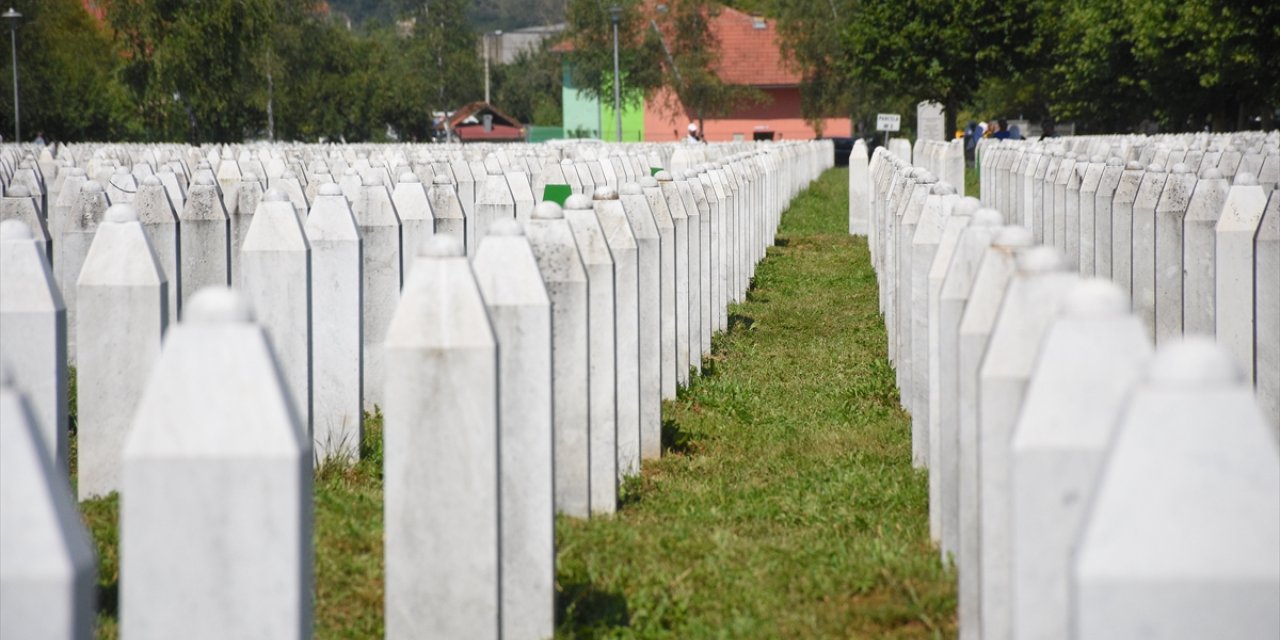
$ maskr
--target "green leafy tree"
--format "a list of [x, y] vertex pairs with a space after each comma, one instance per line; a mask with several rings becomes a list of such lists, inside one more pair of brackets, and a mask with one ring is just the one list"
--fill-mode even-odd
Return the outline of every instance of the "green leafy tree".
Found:
[[511, 63], [492, 66], [493, 88], [493, 102], [498, 108], [525, 123], [554, 126], [560, 124], [562, 117], [562, 69], [559, 55], [551, 51], [546, 42], [536, 49], [521, 51]]
[[[110, 35], [87, 13], [79, 0], [29, 0], [11, 5], [25, 16], [17, 31], [22, 137], [29, 140], [42, 131], [46, 139], [67, 141], [132, 139], [141, 136], [141, 121], [130, 108], [128, 94], [116, 75], [122, 59], [115, 52]], [[0, 134], [11, 138], [13, 130], [13, 97], [10, 91], [0, 89]], [[1, 55], [0, 76], [7, 80], [12, 77], [11, 55]]]
[[764, 95], [753, 87], [725, 82], [714, 72], [721, 59], [720, 44], [709, 27], [719, 9], [715, 3], [702, 0], [686, 0], [666, 4], [668, 10], [659, 12], [650, 27], [662, 36], [660, 41], [667, 64], [666, 86], [672, 89], [672, 93], [701, 125], [704, 119], [726, 116], [739, 106], [764, 100]]

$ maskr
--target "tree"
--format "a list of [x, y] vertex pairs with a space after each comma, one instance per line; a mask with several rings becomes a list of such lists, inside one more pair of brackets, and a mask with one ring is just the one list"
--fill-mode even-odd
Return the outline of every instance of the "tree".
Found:
[[537, 49], [521, 51], [511, 63], [493, 66], [493, 96], [494, 104], [511, 116], [525, 123], [544, 125], [558, 125], [562, 118], [562, 71], [559, 55], [551, 51], [544, 41]]
[[[122, 59], [115, 52], [109, 34], [96, 23], [78, 0], [30, 0], [12, 4], [25, 17], [17, 33], [21, 118], [23, 137], [29, 140], [42, 130], [48, 140], [108, 140], [131, 139], [141, 136], [141, 122], [130, 108], [127, 93], [116, 75]], [[0, 133], [8, 137], [13, 130], [12, 93], [0, 90]], [[0, 66], [0, 77], [10, 78], [12, 73], [11, 56], [3, 54]]]

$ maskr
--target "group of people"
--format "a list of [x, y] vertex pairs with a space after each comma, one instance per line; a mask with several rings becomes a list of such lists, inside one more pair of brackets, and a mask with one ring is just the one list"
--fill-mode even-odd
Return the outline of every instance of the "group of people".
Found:
[[[962, 133], [965, 143], [966, 157], [972, 161], [979, 140], [983, 138], [993, 138], [999, 140], [1021, 140], [1025, 138], [1017, 124], [1010, 126], [1006, 119], [998, 119], [987, 122], [970, 121]], [[1047, 119], [1041, 123], [1042, 134], [1040, 140], [1057, 136], [1053, 121]]]

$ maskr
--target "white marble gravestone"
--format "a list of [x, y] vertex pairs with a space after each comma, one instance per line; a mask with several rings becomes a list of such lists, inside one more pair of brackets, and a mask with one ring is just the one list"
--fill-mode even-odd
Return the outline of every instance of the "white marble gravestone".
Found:
[[638, 261], [640, 394], [641, 459], [653, 459], [661, 456], [661, 383], [662, 377], [661, 324], [662, 320], [661, 253], [659, 232], [640, 185], [636, 183], [625, 183], [620, 190], [620, 200], [637, 243]]
[[615, 269], [607, 239], [588, 196], [575, 194], [566, 199], [563, 215], [573, 233], [588, 279], [589, 369], [588, 392], [590, 396], [590, 505], [592, 514], [611, 514], [616, 511], [618, 487], [617, 450], [617, 374]]
[[552, 305], [554, 444], [555, 468], [555, 503], [557, 511], [576, 517], [588, 517], [590, 513], [590, 481], [589, 308], [588, 275], [572, 232], [560, 206], [551, 201], [538, 204], [525, 226], [526, 236], [533, 250]]
[[555, 566], [554, 527], [551, 302], [538, 269], [538, 265], [520, 224], [512, 220], [495, 224], [481, 244], [471, 265], [485, 302], [499, 348], [499, 464], [502, 637], [536, 640], [554, 635]]
[[88, 640], [94, 636], [97, 564], [91, 540], [83, 524], [67, 482], [66, 470], [53, 463], [53, 453], [45, 445], [45, 436], [37, 431], [34, 413], [21, 392], [0, 379], [0, 636], [7, 638], [60, 638]]
[[239, 254], [241, 290], [269, 338], [292, 402], [308, 435], [312, 433], [313, 380], [311, 318], [313, 311], [310, 252], [305, 231], [285, 193], [272, 189], [262, 197]]
[[387, 332], [387, 369], [385, 399], [385, 542], [387, 638], [496, 638], [500, 636], [500, 507], [498, 347], [485, 304], [461, 244], [448, 235], [438, 235], [427, 244], [411, 274]]
[[981, 630], [983, 638], [1010, 638], [1012, 618], [1011, 518], [1010, 445], [1018, 412], [1045, 334], [1070, 290], [1079, 280], [1078, 274], [1064, 270], [1057, 252], [1046, 247], [1038, 247], [1018, 254], [1017, 270], [1008, 286], [978, 372], [977, 406], [978, 444], [978, 476], [979, 546], [981, 594]]
[[320, 186], [304, 226], [311, 257], [311, 287], [313, 311], [311, 319], [313, 386], [313, 445], [317, 461], [332, 459], [351, 461], [359, 458], [362, 429], [363, 362], [362, 277], [362, 238], [349, 204], [337, 184], [329, 183]]
[[428, 191], [428, 198], [434, 217], [434, 234], [441, 235], [449, 235], [466, 245], [466, 219], [458, 196], [455, 190], [452, 180], [447, 175], [437, 174], [433, 179], [432, 184]]
[[616, 326], [616, 344], [617, 464], [620, 477], [634, 476], [640, 472], [640, 373], [639, 334], [640, 318], [638, 284], [638, 253], [636, 241], [619, 198], [617, 189], [613, 187], [600, 187], [593, 195], [594, 211], [609, 246], [614, 263], [616, 302], [615, 310]]
[[1125, 406], [1077, 543], [1072, 576], [1072, 597], [1075, 638], [1270, 638], [1280, 636], [1280, 455], [1252, 395], [1250, 386], [1225, 350], [1202, 337], [1170, 342], [1158, 351]]
[[200, 290], [209, 286], [229, 286], [231, 254], [228, 215], [212, 179], [206, 176], [197, 176], [192, 182], [183, 208], [179, 215], [181, 232], [179, 253], [181, 257], [182, 291], [184, 305]]
[[[411, 172], [405, 172], [400, 175], [392, 193], [392, 202], [401, 222], [402, 246], [403, 255], [407, 257], [412, 256], [420, 249], [435, 232], [436, 223], [426, 189], [417, 175]], [[403, 259], [404, 277], [407, 277], [414, 263], [413, 259]]]
[[1016, 423], [1012, 445], [1013, 637], [1068, 640], [1071, 636], [1070, 595], [1070, 570], [1075, 535], [1081, 525], [1110, 442], [1114, 426], [1130, 390], [1152, 352], [1150, 340], [1138, 318], [1128, 312], [1129, 303], [1116, 285], [1104, 279], [1083, 281], [1069, 292], [1063, 311], [1046, 336]]
[[8, 384], [24, 394], [31, 407], [33, 425], [43, 441], [43, 448], [55, 470], [69, 474], [68, 460], [67, 333], [66, 310], [46, 255], [29, 227], [19, 220], [0, 221], [0, 369], [7, 368], [10, 378]]
[[[120, 510], [121, 635], [138, 639], [260, 637], [305, 639], [312, 635], [313, 566], [311, 449], [305, 426], [292, 401], [266, 331], [254, 321], [244, 298], [226, 288], [209, 288], [193, 296], [184, 321], [172, 329], [142, 397], [124, 451], [124, 490]], [[294, 215], [287, 197], [283, 202], [290, 217]]]
[[370, 180], [358, 188], [351, 206], [363, 240], [364, 408], [371, 411], [383, 402], [385, 368], [383, 353], [387, 330], [398, 302], [403, 281], [403, 259], [406, 254], [403, 250], [400, 218], [385, 186], [380, 182]]
[[168, 324], [167, 283], [132, 205], [114, 205], [104, 215], [85, 260], [77, 288], [81, 312], [75, 328], [80, 346], [77, 373], [77, 440], [78, 493], [81, 500], [105, 495], [121, 489], [121, 453], [132, 417], [147, 379], [160, 351], [161, 341]]
[[1182, 275], [1183, 319], [1183, 330], [1185, 334], [1214, 335], [1216, 330], [1215, 315], [1216, 228], [1230, 189], [1229, 183], [1216, 168], [1203, 171], [1191, 196], [1184, 220], [1182, 253], [1184, 264], [1195, 266], [1184, 270]]
[[1254, 351], [1256, 342], [1254, 317], [1255, 303], [1255, 249], [1254, 242], [1267, 202], [1267, 194], [1252, 174], [1242, 172], [1236, 175], [1216, 227], [1215, 270], [1215, 323], [1217, 340], [1235, 359], [1237, 365], [1244, 371], [1246, 379], [1253, 383], [1255, 373]]

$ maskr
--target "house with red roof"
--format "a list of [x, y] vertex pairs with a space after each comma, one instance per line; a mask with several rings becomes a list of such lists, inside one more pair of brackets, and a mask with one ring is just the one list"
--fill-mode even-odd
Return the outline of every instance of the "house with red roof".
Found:
[[[803, 117], [801, 106], [801, 75], [788, 67], [781, 52], [775, 21], [722, 6], [715, 9], [708, 21], [713, 38], [719, 45], [719, 59], [714, 70], [725, 83], [751, 86], [765, 97], [761, 102], [741, 107], [722, 118], [708, 118], [703, 121], [703, 134], [706, 141], [805, 139], [816, 138], [819, 132]], [[687, 135], [687, 126], [696, 120], [696, 114], [682, 104], [670, 89], [663, 88], [646, 97], [642, 108], [623, 107], [623, 140], [668, 142], [683, 140]], [[615, 140], [612, 104], [601, 104], [572, 85], [566, 61], [564, 92], [564, 128], [567, 133], [575, 131], [607, 140]], [[821, 120], [821, 134], [827, 137], [850, 136], [852, 129], [848, 116], [835, 115]], [[566, 51], [572, 47], [563, 42], [555, 50]]]

